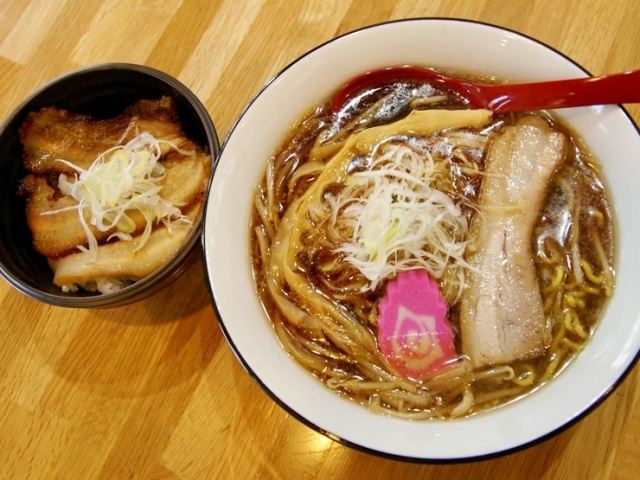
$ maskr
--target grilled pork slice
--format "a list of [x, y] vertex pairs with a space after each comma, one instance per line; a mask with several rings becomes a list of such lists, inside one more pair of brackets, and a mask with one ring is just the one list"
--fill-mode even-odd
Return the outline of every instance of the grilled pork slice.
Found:
[[[85, 169], [103, 152], [119, 144], [125, 144], [139, 133], [148, 132], [156, 138], [172, 142], [180, 148], [188, 148], [188, 140], [182, 131], [175, 103], [169, 96], [154, 100], [140, 100], [129, 107], [121, 114], [111, 119], [96, 119], [91, 116], [73, 113], [54, 107], [46, 107], [37, 112], [31, 112], [26, 119], [20, 131], [20, 138], [24, 147], [23, 161], [28, 171], [33, 173], [44, 174], [52, 172], [72, 174], [76, 171], [56, 160], [63, 159]], [[172, 149], [168, 144], [161, 145], [164, 154]]]
[[[26, 215], [28, 224], [32, 232], [34, 248], [40, 253], [50, 258], [59, 258], [76, 251], [78, 245], [87, 246], [87, 238], [79, 219], [77, 210], [62, 211], [51, 214], [46, 213], [78, 205], [73, 197], [62, 194], [57, 188], [57, 174], [47, 176], [30, 174], [22, 181], [21, 190], [27, 197]], [[163, 186], [160, 195], [165, 199], [180, 206], [183, 212], [193, 204], [201, 202], [210, 176], [210, 156], [202, 151], [195, 155], [187, 156], [175, 152], [168, 155], [163, 162], [165, 169], [165, 176], [158, 184]], [[134, 235], [143, 231], [146, 224], [145, 218], [138, 211], [129, 211], [129, 215], [136, 224]], [[115, 229], [102, 233], [94, 227], [89, 226], [99, 244], [105, 243]]]
[[[135, 251], [137, 245], [136, 238], [132, 241], [119, 241], [103, 245], [98, 248], [97, 258], [95, 262], [88, 262], [85, 254], [81, 252], [72, 254], [57, 260], [50, 259], [49, 263], [54, 273], [54, 283], [59, 286], [74, 291], [77, 285], [90, 290], [96, 290], [95, 283], [112, 281], [116, 283], [123, 281], [137, 281], [150, 274], [171, 258], [179, 249], [185, 241], [192, 228], [190, 224], [179, 224], [170, 233], [164, 225], [153, 231], [143, 249]], [[186, 213], [187, 217], [194, 223], [202, 209], [202, 203], [196, 203]]]
[[486, 166], [487, 175], [484, 179], [480, 194], [480, 211], [471, 223], [470, 234], [476, 248], [467, 259], [474, 269], [468, 276], [468, 284], [461, 299], [461, 319], [462, 349], [475, 367], [500, 364], [533, 358], [542, 354], [551, 342], [551, 332], [544, 315], [532, 250], [532, 232], [538, 220], [550, 178], [564, 156], [565, 137], [538, 117], [524, 117], [513, 126], [507, 128], [491, 147]]

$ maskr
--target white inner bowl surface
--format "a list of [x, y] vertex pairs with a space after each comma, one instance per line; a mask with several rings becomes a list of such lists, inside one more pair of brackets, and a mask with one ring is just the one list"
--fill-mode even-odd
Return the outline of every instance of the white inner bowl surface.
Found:
[[212, 182], [206, 210], [204, 240], [206, 269], [214, 305], [226, 337], [239, 359], [266, 391], [295, 416], [330, 436], [370, 452], [412, 460], [445, 461], [477, 458], [512, 451], [548, 436], [580, 417], [611, 391], [634, 362], [640, 348], [640, 296], [634, 292], [634, 273], [640, 271], [640, 250], [634, 247], [634, 239], [639, 239], [640, 190], [637, 186], [640, 175], [640, 138], [633, 122], [616, 106], [569, 109], [557, 112], [575, 129], [602, 164], [617, 227], [617, 288], [595, 333], [580, 356], [555, 379], [524, 399], [465, 419], [449, 420], [409, 421], [373, 414], [363, 407], [335, 394], [286, 354], [277, 339], [254, 290], [249, 253], [249, 229], [253, 191], [263, 175], [268, 157], [282, 142], [291, 125], [312, 105], [327, 98], [349, 79], [368, 70], [393, 65], [408, 64], [481, 73], [516, 82], [579, 77], [587, 74], [570, 60], [545, 45], [524, 36], [494, 26], [453, 19], [413, 19], [369, 27], [332, 40], [295, 61], [271, 81], [248, 106], [226, 139]]

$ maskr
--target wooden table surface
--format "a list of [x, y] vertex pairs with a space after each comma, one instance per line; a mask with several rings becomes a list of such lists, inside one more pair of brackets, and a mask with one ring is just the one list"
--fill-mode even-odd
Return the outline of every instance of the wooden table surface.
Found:
[[[523, 451], [488, 461], [453, 465], [411, 464], [375, 457], [344, 446], [304, 426], [275, 404], [243, 370], [224, 340], [211, 307], [200, 263], [195, 264], [163, 292], [136, 304], [118, 309], [80, 310], [51, 307], [29, 299], [0, 280], [0, 479], [247, 479], [417, 479], [637, 479], [640, 472], [640, 370], [638, 366], [594, 413], [554, 438]], [[84, 65], [113, 61], [142, 63], [173, 74], [194, 91], [208, 108], [222, 141], [244, 107], [267, 80], [304, 52], [338, 35], [373, 23], [409, 17], [456, 17], [498, 24], [534, 37], [568, 55], [592, 73], [601, 74], [640, 68], [640, 3], [636, 0], [315, 0], [0, 0], [0, 118], [4, 118], [29, 92], [55, 76]], [[637, 123], [640, 119], [640, 107], [627, 107]]]

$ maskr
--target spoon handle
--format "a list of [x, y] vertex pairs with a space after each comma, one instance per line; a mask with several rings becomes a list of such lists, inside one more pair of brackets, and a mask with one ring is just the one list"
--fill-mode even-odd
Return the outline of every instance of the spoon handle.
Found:
[[636, 70], [604, 76], [523, 84], [497, 85], [490, 88], [492, 97], [487, 106], [495, 113], [502, 113], [520, 111], [563, 108], [594, 105], [634, 103], [640, 103], [640, 70]]

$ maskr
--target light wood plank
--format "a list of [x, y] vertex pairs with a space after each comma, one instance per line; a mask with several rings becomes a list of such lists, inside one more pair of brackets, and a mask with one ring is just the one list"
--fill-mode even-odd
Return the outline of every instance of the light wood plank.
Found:
[[[285, 412], [244, 371], [225, 342], [210, 304], [201, 265], [196, 261], [183, 276], [158, 295], [126, 307], [87, 311], [50, 307], [25, 297], [0, 281], [0, 478], [39, 479], [150, 479], [183, 480], [221, 478], [299, 479], [344, 478], [354, 479], [433, 478], [456, 480], [480, 478], [632, 480], [640, 469], [640, 370], [634, 368], [622, 384], [591, 415], [553, 438], [525, 450], [483, 462], [454, 465], [424, 465], [392, 461], [348, 448], [308, 428]], [[26, 95], [56, 76], [80, 66], [107, 61], [137, 62], [155, 67], [179, 78], [198, 95], [210, 112], [222, 140], [245, 106], [269, 79], [303, 53], [336, 36], [377, 22], [412, 17], [453, 17], [497, 24], [533, 37], [566, 54], [595, 75], [640, 68], [640, 2], [633, 0], [480, 0], [471, 2], [463, 0], [316, 0], [307, 2], [286, 0], [213, 1], [185, 0], [3, 0], [0, 10], [0, 118], [5, 118]], [[640, 122], [640, 105], [629, 105], [628, 112]]]

